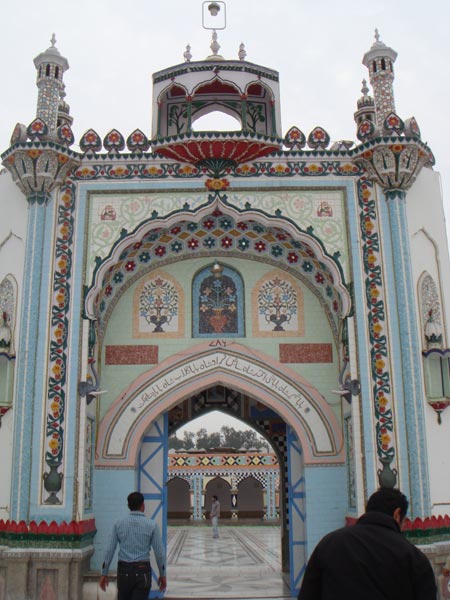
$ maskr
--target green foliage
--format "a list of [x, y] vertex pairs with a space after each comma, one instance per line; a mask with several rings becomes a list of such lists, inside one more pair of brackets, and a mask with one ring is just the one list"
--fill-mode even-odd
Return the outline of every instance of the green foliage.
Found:
[[251, 131], [256, 133], [257, 127], [257, 122], [265, 122], [265, 117], [263, 111], [263, 107], [261, 104], [249, 103], [247, 105], [247, 128]]
[[224, 447], [238, 450], [243, 447], [248, 448], [255, 448], [259, 449], [262, 445], [267, 446], [267, 441], [253, 429], [249, 429], [242, 431], [223, 425], [219, 432], [214, 432], [210, 433], [204, 428], [199, 429], [196, 433], [185, 431], [181, 440], [175, 433], [169, 437], [169, 449], [179, 450], [183, 448], [187, 450], [198, 449], [210, 450], [214, 448]]
[[180, 105], [172, 105], [169, 110], [168, 121], [169, 126], [171, 125], [175, 125], [177, 131], [177, 135], [181, 133], [185, 125], [185, 121], [187, 117], [187, 104], [184, 103]]

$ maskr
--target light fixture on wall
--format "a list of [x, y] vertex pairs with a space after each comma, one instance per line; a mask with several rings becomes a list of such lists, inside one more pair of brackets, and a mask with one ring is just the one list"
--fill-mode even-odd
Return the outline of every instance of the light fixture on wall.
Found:
[[107, 393], [107, 390], [100, 390], [98, 374], [94, 366], [94, 362], [91, 363], [91, 368], [95, 378], [95, 383], [90, 376], [86, 377], [86, 381], [80, 381], [78, 385], [78, 393], [81, 397], [85, 397], [87, 405], [88, 405], [96, 398], [103, 394]]
[[330, 390], [334, 393], [343, 397], [350, 404], [352, 400], [352, 396], [356, 396], [360, 394], [361, 388], [359, 380], [355, 379], [351, 379], [351, 377], [347, 376], [344, 381], [343, 377], [348, 363], [348, 359], [344, 359], [343, 366], [341, 371], [339, 375], [340, 390]]
[[442, 423], [442, 419], [441, 415], [444, 410], [449, 406], [450, 406], [450, 400], [446, 398], [442, 398], [438, 399], [428, 399], [428, 404], [434, 409], [437, 414], [437, 420], [439, 425], [443, 424]]

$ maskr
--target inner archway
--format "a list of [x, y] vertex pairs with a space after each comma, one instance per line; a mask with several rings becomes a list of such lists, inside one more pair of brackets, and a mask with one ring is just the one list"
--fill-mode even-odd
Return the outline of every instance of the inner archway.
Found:
[[238, 484], [239, 495], [239, 512], [241, 519], [259, 519], [264, 517], [264, 511], [263, 488], [261, 483], [252, 475], [250, 475]]
[[[185, 402], [173, 409], [169, 415], [168, 503], [170, 523], [175, 524], [186, 523], [186, 514], [190, 513], [187, 523], [200, 524], [207, 521], [214, 493], [218, 496], [221, 504], [221, 521], [228, 525], [239, 525], [243, 522], [258, 525], [280, 525], [280, 465], [284, 464], [283, 443], [277, 449], [273, 449], [272, 430], [283, 436], [286, 428], [284, 422], [271, 411], [271, 425], [265, 429], [249, 418], [237, 418], [231, 415], [230, 400], [236, 401], [236, 392], [221, 386], [215, 386], [190, 399], [198, 411], [200, 403], [204, 403], [205, 412], [175, 430], [179, 416], [192, 412], [192, 406]], [[190, 497], [179, 487], [182, 480], [190, 489]], [[176, 503], [178, 507], [176, 513], [171, 509]], [[215, 410], [207, 410], [213, 402]], [[270, 411], [265, 407], [266, 418]], [[182, 495], [185, 505], [180, 505]]]
[[170, 523], [170, 519], [181, 519], [190, 520], [190, 487], [188, 481], [185, 480], [179, 477], [174, 477], [173, 479], [169, 479], [167, 483], [168, 500], [167, 505], [167, 517]]
[[[155, 470], [146, 467], [151, 463], [158, 464], [158, 447], [163, 448], [160, 442], [166, 429], [165, 437], [181, 423], [185, 423], [185, 417], [209, 412], [212, 403], [227, 414], [233, 414], [260, 433], [273, 450], [272, 457], [276, 454], [278, 466], [275, 473], [267, 447], [250, 449], [246, 452], [237, 453], [230, 448], [224, 448], [222, 453], [207, 452], [182, 452], [169, 455], [169, 463], [178, 465], [172, 472], [177, 478], [189, 480], [191, 499], [192, 522], [198, 521], [195, 530], [179, 532], [168, 527], [168, 567], [175, 567], [172, 574], [176, 595], [178, 577], [182, 575], [179, 592], [186, 583], [186, 574], [176, 563], [183, 555], [183, 548], [187, 548], [184, 560], [191, 561], [192, 553], [187, 546], [203, 544], [207, 547], [212, 538], [203, 518], [210, 509], [212, 495], [217, 495], [221, 503], [221, 517], [230, 522], [231, 527], [225, 527], [220, 539], [225, 539], [231, 555], [247, 561], [250, 573], [254, 565], [252, 560], [265, 562], [258, 548], [266, 543], [272, 548], [270, 573], [277, 581], [277, 586], [285, 586], [283, 572], [289, 572], [292, 590], [296, 589], [297, 582], [306, 562], [305, 550], [305, 521], [298, 515], [305, 515], [304, 493], [297, 498], [285, 490], [295, 490], [299, 479], [304, 480], [303, 457], [297, 438], [283, 418], [270, 408], [256, 400], [241, 394], [236, 390], [220, 385], [215, 385], [186, 399], [160, 418], [156, 426], [163, 435], [160, 439], [155, 433], [155, 422], [146, 433], [139, 456], [144, 459], [139, 466], [139, 471], [145, 474], [139, 477], [140, 488], [146, 498], [155, 499], [155, 485], [164, 488], [164, 482], [157, 484]], [[263, 519], [268, 515], [268, 503], [273, 507], [279, 498], [280, 525], [270, 529], [263, 524], [258, 528], [245, 531], [246, 523], [236, 529], [239, 522], [239, 486], [244, 480], [243, 489], [258, 484], [257, 478], [265, 482], [265, 503]], [[201, 592], [202, 584], [197, 582], [196, 598], [211, 597], [211, 589], [207, 587]], [[239, 588], [239, 597], [254, 597], [254, 589], [246, 591]], [[160, 506], [154, 505], [154, 513], [165, 512], [163, 497]], [[238, 406], [245, 406], [244, 414], [236, 410]], [[225, 568], [223, 556], [220, 563], [223, 574]], [[259, 485], [259, 501], [261, 506], [262, 489]], [[256, 478], [252, 481], [248, 477], [252, 472]], [[298, 553], [298, 548], [304, 549], [301, 557]], [[213, 560], [215, 550], [208, 560]], [[265, 527], [271, 540], [267, 539]]]
[[209, 510], [212, 505], [214, 496], [216, 495], [221, 506], [221, 513], [220, 515], [221, 519], [230, 519], [232, 515], [232, 510], [229, 504], [229, 499], [231, 495], [231, 485], [227, 480], [217, 475], [206, 484], [205, 493], [205, 506]]

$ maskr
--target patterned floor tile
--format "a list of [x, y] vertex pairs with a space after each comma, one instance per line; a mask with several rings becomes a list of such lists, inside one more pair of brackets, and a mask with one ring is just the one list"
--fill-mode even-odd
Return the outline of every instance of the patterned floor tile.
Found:
[[168, 530], [168, 586], [166, 597], [171, 600], [181, 600], [197, 598], [202, 600], [225, 599], [242, 600], [251, 598], [255, 600], [276, 600], [290, 598], [289, 588], [281, 571], [281, 556], [280, 531], [279, 527], [259, 526], [220, 527], [220, 539], [212, 539], [212, 529], [207, 526], [177, 527], [170, 526]]

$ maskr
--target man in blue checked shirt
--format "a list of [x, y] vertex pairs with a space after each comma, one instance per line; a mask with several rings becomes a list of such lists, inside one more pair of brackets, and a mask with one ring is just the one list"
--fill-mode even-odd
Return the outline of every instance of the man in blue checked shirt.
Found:
[[139, 492], [132, 492], [127, 499], [130, 512], [128, 516], [116, 522], [111, 537], [110, 545], [107, 550], [102, 568], [102, 573], [99, 584], [101, 589], [105, 592], [108, 585], [108, 572], [117, 544], [119, 545], [117, 576], [118, 600], [147, 600], [151, 586], [151, 569], [149, 556], [152, 546], [154, 551], [159, 571], [158, 587], [160, 591], [164, 591], [167, 586], [165, 564], [165, 555], [158, 526], [153, 520], [144, 516], [145, 507], [143, 495]]

